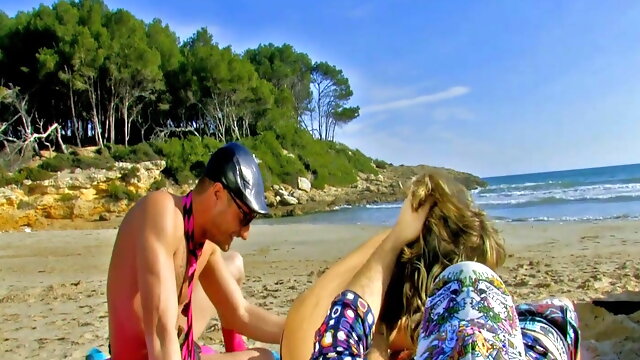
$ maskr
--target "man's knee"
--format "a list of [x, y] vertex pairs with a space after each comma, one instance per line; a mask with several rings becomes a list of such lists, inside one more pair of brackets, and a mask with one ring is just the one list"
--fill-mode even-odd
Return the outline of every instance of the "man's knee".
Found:
[[243, 258], [238, 252], [232, 251], [227, 252], [229, 253], [224, 254], [225, 258], [225, 262], [234, 279], [240, 284], [244, 279], [245, 274], [244, 269], [244, 263]]

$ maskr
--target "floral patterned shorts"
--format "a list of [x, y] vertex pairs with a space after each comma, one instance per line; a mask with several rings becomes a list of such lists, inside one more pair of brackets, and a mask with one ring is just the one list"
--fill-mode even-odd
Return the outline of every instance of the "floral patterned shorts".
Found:
[[540, 359], [573, 360], [577, 358], [579, 343], [579, 333], [577, 325], [577, 316], [570, 302], [560, 299], [549, 299], [536, 303], [523, 304], [515, 307], [512, 299], [498, 275], [484, 265], [473, 262], [461, 262], [446, 269], [436, 280], [434, 287], [435, 294], [428, 298], [421, 327], [415, 360], [438, 359], [466, 359], [471, 360], [500, 359], [520, 359], [535, 360]]

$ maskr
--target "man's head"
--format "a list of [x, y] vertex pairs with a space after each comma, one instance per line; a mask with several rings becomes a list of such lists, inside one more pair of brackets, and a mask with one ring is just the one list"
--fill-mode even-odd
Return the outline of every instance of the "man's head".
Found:
[[[259, 214], [268, 214], [268, 208], [265, 201], [263, 180], [258, 164], [253, 155], [248, 149], [238, 143], [232, 142], [220, 148], [213, 153], [208, 162], [203, 177], [199, 182], [196, 191], [203, 194], [207, 197], [211, 197], [211, 206], [204, 206], [195, 217], [202, 216], [207, 238], [219, 245], [223, 250], [227, 250], [234, 237], [241, 237], [246, 239], [251, 221]], [[202, 204], [208, 204], [205, 199]]]

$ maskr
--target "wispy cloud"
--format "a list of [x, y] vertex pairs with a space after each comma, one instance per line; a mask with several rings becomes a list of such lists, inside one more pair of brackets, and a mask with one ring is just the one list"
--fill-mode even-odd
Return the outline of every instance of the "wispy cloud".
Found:
[[461, 96], [470, 92], [470, 88], [463, 86], [455, 86], [444, 91], [432, 94], [428, 94], [415, 97], [407, 98], [390, 102], [365, 106], [361, 109], [361, 113], [372, 113], [414, 106], [420, 104], [433, 103]]
[[471, 120], [475, 118], [475, 115], [470, 111], [465, 108], [457, 107], [440, 107], [433, 110], [432, 114], [432, 118], [437, 121], [441, 121], [441, 122], [453, 120]]

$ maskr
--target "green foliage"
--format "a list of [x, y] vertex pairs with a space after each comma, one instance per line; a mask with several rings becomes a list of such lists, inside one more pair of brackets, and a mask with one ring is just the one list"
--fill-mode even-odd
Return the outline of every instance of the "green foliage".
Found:
[[164, 177], [160, 177], [160, 178], [156, 180], [150, 185], [150, 189], [148, 190], [153, 191], [160, 190], [166, 188], [168, 184], [166, 179]]
[[4, 170], [0, 171], [0, 186], [15, 185], [19, 185], [26, 179], [34, 182], [47, 180], [55, 176], [51, 172], [35, 167], [25, 167], [20, 169], [12, 174], [10, 174], [5, 171]]
[[47, 180], [53, 178], [54, 174], [42, 169], [35, 167], [26, 167], [17, 171], [14, 175], [14, 177], [22, 182], [22, 180], [41, 181]]
[[200, 138], [196, 136], [190, 136], [183, 140], [175, 138], [151, 143], [151, 146], [154, 152], [164, 158], [166, 166], [163, 172], [167, 176], [173, 179], [179, 184], [186, 184], [198, 178], [202, 173], [202, 171], [210, 156], [214, 151], [223, 144], [211, 138]]
[[58, 198], [60, 202], [70, 202], [75, 200], [78, 198], [77, 196], [70, 193], [63, 193]]
[[43, 170], [53, 172], [57, 172], [65, 170], [78, 168], [83, 169], [88, 169], [92, 168], [99, 169], [113, 169], [114, 161], [108, 153], [103, 151], [101, 151], [94, 156], [80, 155], [76, 152], [71, 152], [68, 154], [56, 154], [54, 157], [48, 158], [42, 161], [39, 166]]
[[112, 158], [116, 161], [134, 163], [139, 163], [149, 161], [159, 160], [158, 155], [156, 155], [148, 143], [144, 142], [136, 145], [127, 147], [115, 144], [108, 144], [105, 146], [109, 151]]
[[123, 172], [121, 176], [121, 180], [127, 183], [131, 182], [133, 180], [137, 177], [140, 170], [141, 169], [137, 166], [132, 166]]
[[112, 182], [108, 188], [108, 192], [109, 196], [114, 200], [125, 200], [134, 201], [139, 199], [140, 195], [134, 192], [122, 185], [116, 182]]
[[[336, 127], [357, 117], [359, 108], [347, 106], [352, 93], [348, 80], [338, 68], [325, 62], [314, 62], [307, 54], [297, 51], [289, 44], [265, 44], [239, 54], [230, 47], [221, 47], [214, 41], [215, 35], [202, 28], [181, 44], [175, 33], [159, 18], [146, 23], [124, 9], [109, 9], [103, 0], [83, 1], [62, 1], [21, 12], [12, 17], [0, 12], [0, 78], [5, 88], [20, 89], [27, 113], [37, 113], [41, 124], [33, 123], [32, 128], [51, 126], [55, 122], [61, 126], [63, 142], [81, 147], [88, 145], [143, 143], [150, 140], [190, 132], [202, 137], [210, 137], [219, 142], [235, 141], [273, 131], [283, 123], [297, 124], [310, 110], [314, 86], [329, 85], [321, 100], [323, 121], [328, 122], [322, 129], [314, 129], [314, 135], [332, 139]], [[47, 162], [42, 168], [54, 172], [75, 167], [106, 167], [107, 163], [70, 156]], [[114, 160], [137, 162], [155, 158], [146, 145], [142, 145], [140, 150], [110, 146], [109, 150]], [[170, 170], [173, 178], [189, 179], [196, 176], [201, 170], [202, 155]], [[2, 103], [0, 107], [0, 123], [7, 123], [19, 113], [12, 104]], [[20, 133], [20, 123], [15, 121], [7, 130], [11, 134]], [[275, 172], [276, 179], [291, 177]]]
[[31, 181], [42, 181], [50, 179], [55, 175], [52, 173], [37, 167], [26, 167], [19, 170], [16, 175], [20, 178], [27, 179]]
[[310, 133], [291, 123], [281, 123], [275, 132], [277, 140], [281, 146], [295, 156], [307, 173], [311, 174], [313, 178], [312, 183], [313, 188], [322, 188], [326, 185], [339, 186], [347, 186], [357, 181], [357, 172], [377, 174], [377, 170], [371, 165], [371, 160], [358, 151], [351, 150], [344, 145], [328, 141], [314, 139]]
[[374, 159], [373, 162], [375, 167], [379, 169], [387, 169], [391, 164], [383, 160], [378, 159]]
[[8, 173], [4, 167], [0, 167], [0, 187], [4, 187], [10, 185], [17, 184], [16, 180], [14, 176]]
[[[252, 63], [256, 71], [261, 78], [268, 81], [293, 100], [292, 107], [295, 111], [295, 120], [308, 109], [308, 105], [311, 100], [312, 94], [310, 90], [312, 62], [308, 55], [304, 53], [298, 52], [289, 44], [285, 44], [278, 46], [271, 44], [261, 45], [254, 49], [249, 49], [245, 51], [243, 57]], [[279, 104], [281, 108], [282, 103]]]
[[[336, 129], [358, 117], [360, 108], [349, 103], [353, 93], [347, 78], [340, 68], [323, 61], [314, 62], [307, 54], [297, 51], [290, 45], [261, 45], [240, 55], [228, 47], [220, 47], [206, 29], [201, 29], [181, 44], [173, 31], [158, 18], [146, 23], [123, 9], [109, 9], [102, 0], [60, 1], [9, 17], [0, 11], [0, 78], [4, 84], [1, 89], [20, 89], [28, 113], [37, 113], [42, 124], [31, 124], [34, 128], [51, 126], [55, 122], [62, 126], [63, 142], [79, 146], [98, 145], [97, 155], [59, 154], [42, 162], [37, 170], [20, 170], [11, 175], [0, 170], [0, 184], [50, 177], [49, 173], [76, 168], [111, 168], [116, 160], [135, 163], [163, 158], [167, 165], [163, 174], [182, 185], [200, 177], [210, 154], [227, 141], [240, 141], [252, 150], [260, 160], [266, 186], [277, 183], [295, 184], [298, 176], [312, 176], [314, 187], [349, 185], [357, 180], [356, 172], [375, 173], [386, 164], [379, 161], [374, 162], [359, 151], [328, 141], [315, 141], [314, 136], [324, 140], [333, 139]], [[6, 123], [18, 114], [14, 106], [5, 101], [0, 106], [0, 123]], [[311, 132], [300, 127], [300, 122], [315, 110], [313, 124], [306, 124]], [[22, 133], [17, 120], [7, 128], [8, 134]], [[127, 193], [113, 185], [114, 198], [127, 197]], [[130, 179], [134, 173], [127, 172], [122, 179]], [[183, 138], [186, 133], [198, 135]]]
[[53, 157], [47, 158], [41, 162], [39, 166], [44, 170], [52, 172], [57, 172], [72, 168], [73, 166], [73, 161], [74, 157], [69, 154], [57, 154]]
[[287, 154], [278, 141], [274, 132], [268, 131], [258, 136], [244, 140], [241, 142], [253, 152], [260, 161], [260, 166], [266, 188], [274, 184], [284, 183], [295, 185], [298, 177], [306, 175], [306, 170], [294, 154]]
[[87, 169], [112, 169], [114, 165], [114, 161], [107, 153], [102, 155], [90, 156], [77, 156], [73, 157], [72, 164], [74, 168]]
[[16, 208], [21, 211], [32, 210], [36, 208], [35, 204], [33, 202], [26, 200], [20, 200], [17, 205]]
[[333, 140], [336, 127], [343, 126], [359, 116], [359, 106], [349, 107], [347, 105], [353, 94], [348, 78], [344, 75], [343, 71], [332, 65], [326, 62], [315, 62], [311, 71], [311, 84], [314, 90], [315, 96], [310, 106], [312, 114], [311, 119], [315, 118], [317, 121], [311, 121], [305, 124], [317, 138], [325, 140]]

